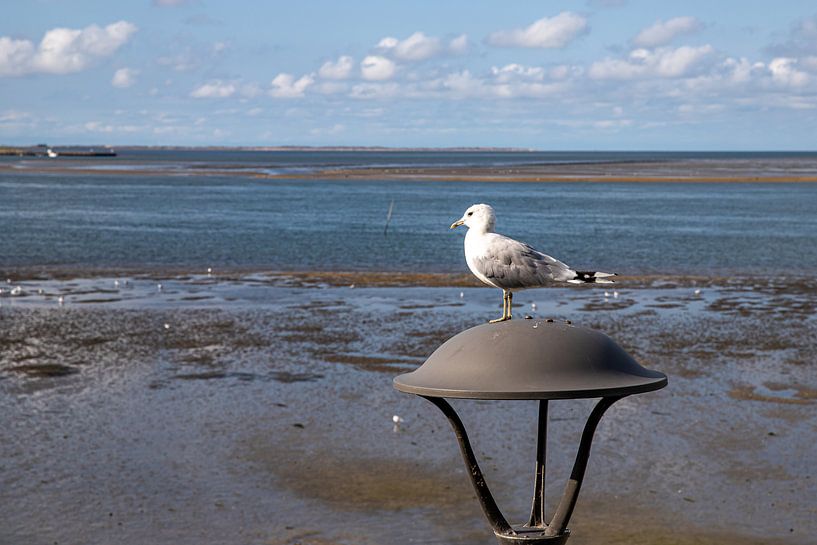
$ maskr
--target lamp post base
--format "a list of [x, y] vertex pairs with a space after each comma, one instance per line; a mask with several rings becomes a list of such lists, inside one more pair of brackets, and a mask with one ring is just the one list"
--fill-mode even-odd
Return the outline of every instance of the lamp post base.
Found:
[[565, 530], [561, 535], [551, 536], [546, 536], [544, 528], [516, 527], [514, 529], [515, 535], [511, 535], [495, 534], [498, 541], [499, 545], [563, 545], [567, 540], [570, 535], [570, 530]]

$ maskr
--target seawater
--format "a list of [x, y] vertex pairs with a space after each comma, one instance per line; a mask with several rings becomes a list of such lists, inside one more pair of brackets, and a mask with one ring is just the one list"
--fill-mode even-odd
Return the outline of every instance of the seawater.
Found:
[[[37, 173], [0, 171], [0, 269], [40, 267], [95, 268], [231, 268], [277, 270], [392, 270], [422, 272], [466, 272], [461, 246], [465, 230], [449, 231], [448, 227], [472, 203], [489, 202], [497, 211], [497, 231], [523, 240], [577, 268], [595, 268], [627, 274], [811, 274], [817, 267], [817, 190], [816, 184], [712, 183], [513, 183], [356, 181], [266, 179], [241, 176], [115, 174]], [[429, 153], [411, 155], [415, 165], [496, 164], [513, 160], [522, 165], [542, 159], [542, 155]], [[136, 165], [159, 161], [174, 164], [212, 159], [212, 164], [259, 167], [238, 153], [154, 152], [141, 157], [123, 156]], [[345, 166], [407, 163], [399, 153], [377, 155], [333, 152], [311, 158], [312, 165], [339, 162]], [[264, 165], [298, 168], [310, 154], [296, 154], [295, 159], [265, 160]], [[390, 202], [395, 201], [388, 232], [383, 233]], [[583, 160], [615, 160], [605, 155], [583, 155]], [[550, 157], [553, 162], [576, 159], [564, 154]]]

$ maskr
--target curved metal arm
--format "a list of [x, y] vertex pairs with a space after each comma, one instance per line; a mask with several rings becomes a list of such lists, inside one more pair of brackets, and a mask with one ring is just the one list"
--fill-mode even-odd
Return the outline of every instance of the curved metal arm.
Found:
[[484, 513], [496, 534], [507, 535], [515, 535], [516, 533], [508, 523], [495, 502], [486, 483], [471, 446], [465, 429], [459, 417], [449, 403], [443, 398], [420, 396], [428, 400], [440, 409], [448, 419], [456, 435], [463, 458], [469, 471], [470, 478]]
[[554, 536], [562, 534], [565, 530], [573, 512], [583, 480], [589, 457], [593, 437], [597, 426], [604, 413], [611, 405], [626, 396], [619, 396], [615, 397], [604, 397], [597, 403], [588, 419], [582, 434], [581, 440], [572, 471], [561, 500], [553, 517], [545, 532], [546, 536]]

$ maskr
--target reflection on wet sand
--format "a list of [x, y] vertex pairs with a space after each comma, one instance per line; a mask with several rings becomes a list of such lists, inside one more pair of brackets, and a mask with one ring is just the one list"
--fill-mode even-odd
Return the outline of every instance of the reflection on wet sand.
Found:
[[[494, 316], [497, 306], [493, 291], [439, 278], [426, 285], [410, 275], [357, 275], [354, 289], [342, 274], [237, 274], [215, 278], [196, 275], [11, 279], [21, 292], [0, 297], [0, 503], [0, 542], [141, 543], [145, 542], [302, 544], [389, 543], [494, 543], [464, 474], [449, 426], [425, 401], [392, 391], [391, 377], [418, 365], [449, 336]], [[572, 543], [714, 544], [749, 543], [808, 544], [817, 530], [817, 478], [813, 470], [817, 385], [813, 373], [817, 285], [811, 278], [762, 279], [641, 278], [621, 281], [614, 297], [598, 289], [564, 288], [526, 292], [517, 298], [517, 316], [565, 319], [606, 332], [642, 362], [671, 376], [669, 389], [619, 402], [602, 423], [573, 526]], [[499, 503], [513, 521], [527, 514], [535, 436], [535, 403], [463, 402], [457, 403]], [[559, 496], [589, 404], [555, 401], [552, 408], [548, 498]]]

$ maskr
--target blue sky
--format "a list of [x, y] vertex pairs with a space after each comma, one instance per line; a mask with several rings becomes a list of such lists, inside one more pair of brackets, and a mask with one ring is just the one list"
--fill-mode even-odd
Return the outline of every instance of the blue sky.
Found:
[[505, 146], [560, 150], [817, 150], [817, 8], [814, 2], [722, 1], [665, 2], [622, 0], [477, 2], [473, 1], [306, 1], [302, 2], [183, 0], [96, 1], [35, 0], [5, 3], [0, 28], [0, 143], [200, 145], [296, 145]]

